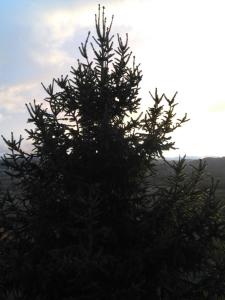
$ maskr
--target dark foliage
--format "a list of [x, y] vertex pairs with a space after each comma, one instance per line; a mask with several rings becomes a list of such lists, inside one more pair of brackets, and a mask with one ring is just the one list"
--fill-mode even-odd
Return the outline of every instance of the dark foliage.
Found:
[[[186, 114], [183, 118], [175, 120], [175, 96], [169, 100], [164, 94], [160, 96], [156, 90], [152, 97], [152, 104], [145, 113], [140, 113], [139, 85], [142, 78], [141, 72], [133, 57], [132, 63], [127, 36], [124, 42], [118, 34], [116, 47], [114, 47], [111, 31], [112, 22], [107, 26], [104, 9], [100, 9], [96, 18], [96, 36], [93, 44], [89, 42], [90, 32], [85, 43], [79, 48], [84, 62], [78, 61], [76, 67], [71, 69], [72, 77], [55, 78], [49, 86], [44, 88], [48, 96], [43, 104], [34, 103], [26, 105], [33, 128], [26, 131], [33, 145], [33, 153], [26, 153], [21, 147], [22, 137], [17, 142], [12, 135], [10, 140], [4, 139], [10, 151], [3, 159], [17, 186], [17, 192], [7, 194], [1, 203], [0, 281], [1, 299], [6, 299], [10, 295], [16, 299], [30, 300], [115, 299], [213, 299], [224, 294], [224, 216], [222, 203], [215, 198], [215, 184], [205, 187], [200, 184], [204, 171], [204, 166], [201, 162], [191, 175], [186, 175], [184, 158], [170, 166], [174, 174], [168, 178], [168, 185], [164, 187], [152, 186], [149, 180], [154, 170], [154, 160], [163, 156], [163, 152], [174, 147], [171, 137], [173, 131], [187, 121]], [[89, 61], [88, 48], [89, 44], [94, 56], [94, 60]]]

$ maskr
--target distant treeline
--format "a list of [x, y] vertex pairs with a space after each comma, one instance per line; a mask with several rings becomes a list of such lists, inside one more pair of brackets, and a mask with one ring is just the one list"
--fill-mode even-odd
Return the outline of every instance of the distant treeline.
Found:
[[[206, 162], [207, 166], [206, 168], [207, 176], [204, 177], [205, 184], [208, 184], [213, 177], [215, 181], [218, 181], [217, 193], [221, 195], [225, 196], [225, 157], [218, 158], [208, 157], [201, 160]], [[165, 186], [167, 184], [167, 180], [169, 176], [172, 171], [170, 167], [162, 160], [158, 160], [155, 167], [155, 175], [151, 177], [151, 180], [154, 185], [161, 185]], [[13, 188], [13, 182], [10, 177], [10, 176], [6, 174], [7, 170], [2, 161], [0, 161], [0, 186], [4, 191], [8, 188]], [[187, 163], [186, 170], [187, 174], [191, 173], [193, 167], [197, 167], [199, 160], [197, 159], [186, 159], [186, 165]]]
[[[201, 160], [206, 163], [206, 176], [204, 176], [204, 179], [203, 184], [207, 185], [211, 182], [212, 178], [218, 183], [217, 191], [217, 195], [224, 196], [225, 198], [225, 157], [216, 158], [212, 157], [208, 157]], [[158, 160], [155, 167], [155, 175], [151, 177], [151, 182], [155, 185], [163, 185], [163, 186], [167, 185], [167, 181], [170, 176], [172, 171], [168, 164], [166, 163], [162, 160]], [[197, 167], [199, 160], [200, 159], [187, 159], [186, 162], [186, 173], [189, 174], [193, 171], [193, 168]], [[169, 162], [172, 163], [172, 161]]]

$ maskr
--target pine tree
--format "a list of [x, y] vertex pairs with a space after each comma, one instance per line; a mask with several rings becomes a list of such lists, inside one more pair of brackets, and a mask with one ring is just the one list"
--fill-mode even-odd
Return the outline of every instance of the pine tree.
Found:
[[[12, 134], [10, 141], [4, 138], [10, 152], [3, 158], [10, 177], [14, 177], [18, 192], [6, 196], [1, 208], [1, 219], [8, 238], [1, 239], [1, 280], [4, 293], [14, 293], [15, 299], [150, 299], [200, 299], [203, 294], [210, 295], [212, 288], [207, 288], [212, 281], [214, 268], [218, 274], [215, 255], [211, 253], [218, 248], [222, 253], [224, 236], [222, 232], [224, 217], [220, 204], [215, 198], [214, 184], [206, 189], [199, 184], [204, 168], [201, 164], [193, 173], [192, 177], [186, 179], [184, 171], [185, 159], [170, 167], [175, 172], [165, 188], [151, 187], [149, 179], [153, 175], [155, 159], [164, 158], [163, 152], [174, 148], [174, 143], [171, 139], [171, 134], [187, 120], [186, 114], [180, 119], [175, 120], [176, 94], [170, 99], [156, 90], [151, 96], [152, 103], [145, 113], [140, 111], [141, 100], [138, 96], [142, 74], [128, 46], [128, 35], [124, 41], [118, 34], [115, 47], [114, 37], [111, 33], [113, 18], [108, 25], [105, 15], [105, 9], [100, 7], [95, 19], [96, 35], [90, 43], [90, 31], [86, 40], [80, 47], [82, 61], [78, 60], [76, 67], [71, 68], [72, 77], [64, 76], [54, 80], [48, 87], [44, 86], [47, 96], [41, 104], [34, 102], [27, 105], [29, 116], [28, 122], [33, 124], [33, 129], [26, 130], [33, 147], [32, 153], [28, 153], [22, 149], [22, 136], [17, 142]], [[218, 287], [218, 296], [224, 292], [221, 273], [215, 281]], [[224, 265], [224, 257], [220, 255], [220, 265]], [[94, 57], [93, 61], [89, 59], [91, 50]]]

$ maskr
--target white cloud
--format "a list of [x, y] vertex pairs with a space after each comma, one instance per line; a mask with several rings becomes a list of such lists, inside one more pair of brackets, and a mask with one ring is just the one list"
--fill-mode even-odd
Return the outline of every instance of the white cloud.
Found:
[[209, 107], [209, 112], [225, 112], [225, 101], [220, 101], [216, 102]]
[[175, 144], [179, 149], [175, 151], [170, 151], [169, 155], [171, 156], [184, 155], [203, 156], [224, 156], [225, 150], [225, 144], [223, 136], [223, 132], [225, 116], [225, 112], [210, 112], [202, 114], [192, 114], [189, 122], [185, 124], [174, 133], [173, 137], [176, 144]]
[[52, 9], [49, 11], [37, 13], [35, 17], [36, 21], [33, 25], [34, 36], [36, 36], [38, 46], [36, 51], [33, 48], [31, 55], [35, 62], [41, 65], [47, 65], [64, 66], [69, 63], [71, 63], [71, 58], [68, 51], [65, 47], [65, 42], [75, 39], [75, 35], [79, 32], [81, 28], [87, 28], [87, 31], [94, 23], [94, 18], [93, 11], [95, 11], [96, 5], [87, 4], [89, 5], [83, 5], [79, 7], [75, 5], [71, 7], [66, 8], [62, 8]]
[[47, 40], [51, 43], [53, 42], [59, 45], [64, 43], [68, 39], [72, 38], [75, 32], [82, 27], [90, 27], [93, 23], [93, 17], [92, 8], [89, 4], [80, 8], [75, 7], [71, 9], [59, 9], [52, 11], [49, 15], [49, 12], [45, 13], [41, 16], [42, 22], [41, 24], [43, 29], [48, 36], [46, 36]]
[[45, 49], [45, 53], [43, 53], [40, 49], [37, 51], [32, 51], [30, 55], [32, 56], [33, 60], [35, 60], [39, 65], [47, 67], [54, 66], [58, 68], [63, 68], [71, 64], [71, 58], [67, 52], [62, 49], [62, 50], [52, 47], [47, 47], [49, 48]]
[[224, 1], [201, 0], [197, 1], [193, 0], [187, 1], [173, 0], [169, 1], [165, 0], [126, 1], [116, 10], [115, 22], [118, 27], [126, 25], [125, 29], [129, 30], [129, 36], [131, 48], [137, 56], [137, 62], [141, 62], [141, 67], [143, 71], [143, 85], [145, 89], [153, 89], [156, 87], [163, 91], [173, 92], [178, 90], [180, 96], [181, 105], [186, 109], [203, 111], [207, 111], [213, 104], [216, 99], [220, 98], [223, 92], [225, 61], [225, 43], [223, 38], [224, 34], [225, 20], [223, 16], [224, 8]]
[[23, 111], [24, 109], [24, 104], [31, 101], [31, 96], [33, 97], [41, 95], [39, 94], [41, 93], [37, 91], [40, 90], [40, 85], [35, 82], [27, 82], [29, 83], [24, 83], [13, 85], [6, 87], [1, 87], [0, 90], [0, 107], [9, 111]]

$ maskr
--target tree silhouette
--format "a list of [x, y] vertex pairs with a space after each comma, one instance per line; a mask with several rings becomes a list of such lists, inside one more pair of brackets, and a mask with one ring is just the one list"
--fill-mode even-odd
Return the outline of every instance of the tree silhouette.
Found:
[[[206, 188], [200, 184], [204, 168], [201, 162], [189, 178], [184, 174], [185, 160], [181, 159], [176, 163], [170, 166], [174, 173], [170, 178], [166, 187], [151, 186], [150, 179], [154, 171], [154, 164], [157, 158], [163, 158], [163, 151], [175, 148], [170, 134], [188, 120], [186, 116], [175, 120], [175, 95], [170, 99], [156, 90], [151, 96], [152, 103], [145, 113], [140, 111], [141, 100], [138, 96], [142, 74], [128, 46], [128, 35], [124, 41], [118, 34], [115, 47], [111, 30], [113, 18], [108, 26], [104, 9], [99, 6], [95, 21], [96, 35], [90, 43], [90, 31], [86, 40], [79, 48], [82, 58], [71, 70], [72, 75], [54, 79], [48, 87], [43, 86], [47, 94], [43, 104], [34, 102], [27, 105], [29, 116], [28, 122], [33, 124], [33, 129], [26, 130], [33, 146], [32, 152], [28, 153], [21, 148], [22, 136], [17, 142], [12, 135], [10, 140], [4, 139], [10, 151], [4, 158], [4, 163], [8, 168], [8, 174], [16, 180], [17, 192], [8, 193], [1, 205], [1, 219], [6, 235], [0, 240], [1, 252], [1, 274], [2, 298], [12, 293], [15, 299], [71, 299], [200, 299], [215, 296], [215, 285], [219, 296], [224, 294], [223, 274], [224, 258], [224, 216], [220, 201], [215, 198], [215, 185]], [[90, 61], [90, 50], [94, 58]]]

